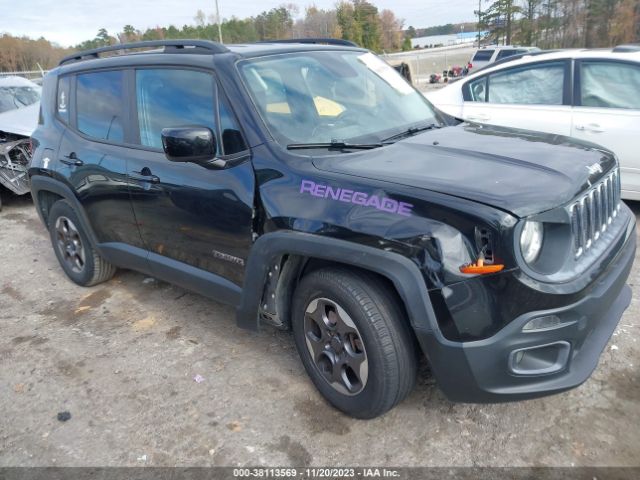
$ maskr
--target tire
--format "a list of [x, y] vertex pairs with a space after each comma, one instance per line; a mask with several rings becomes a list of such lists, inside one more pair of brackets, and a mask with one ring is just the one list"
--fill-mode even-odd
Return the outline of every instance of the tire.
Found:
[[97, 252], [89, 240], [75, 211], [66, 200], [59, 200], [51, 208], [48, 219], [48, 227], [53, 248], [60, 265], [68, 277], [78, 285], [89, 287], [106, 281], [112, 278], [116, 270], [114, 266], [103, 259]]
[[292, 328], [297, 349], [306, 370], [320, 393], [335, 407], [353, 417], [364, 419], [374, 418], [388, 411], [404, 399], [414, 387], [417, 375], [418, 353], [416, 342], [395, 296], [376, 276], [360, 271], [355, 272], [344, 268], [327, 268], [314, 271], [304, 277], [295, 291], [292, 310]]

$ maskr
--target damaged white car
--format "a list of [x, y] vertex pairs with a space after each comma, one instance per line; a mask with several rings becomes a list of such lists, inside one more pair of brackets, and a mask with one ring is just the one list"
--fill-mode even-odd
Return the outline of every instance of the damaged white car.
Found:
[[17, 77], [1, 77], [0, 82], [0, 210], [2, 206], [1, 198], [3, 187], [18, 195], [23, 195], [30, 191], [27, 171], [31, 157], [31, 144], [30, 137], [37, 125], [40, 105], [41, 87], [25, 78]]

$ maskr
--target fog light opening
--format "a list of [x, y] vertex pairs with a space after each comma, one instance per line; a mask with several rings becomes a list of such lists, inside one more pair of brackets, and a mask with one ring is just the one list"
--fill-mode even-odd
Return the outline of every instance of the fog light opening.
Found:
[[509, 367], [512, 372], [519, 375], [540, 375], [556, 373], [564, 369], [568, 363], [571, 347], [568, 342], [562, 341], [551, 344], [535, 346], [517, 350], [511, 352], [509, 359]]

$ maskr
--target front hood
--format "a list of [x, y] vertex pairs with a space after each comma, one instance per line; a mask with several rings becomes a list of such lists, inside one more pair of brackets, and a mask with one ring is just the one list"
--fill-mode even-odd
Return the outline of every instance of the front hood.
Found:
[[428, 131], [382, 148], [355, 153], [314, 157], [313, 162], [317, 169], [426, 189], [487, 204], [522, 217], [542, 212], [567, 203], [616, 165], [613, 154], [595, 145], [570, 139], [566, 137], [513, 129], [466, 123], [459, 126]]
[[8, 133], [30, 137], [37, 126], [39, 113], [39, 102], [29, 106], [0, 113], [0, 131]]

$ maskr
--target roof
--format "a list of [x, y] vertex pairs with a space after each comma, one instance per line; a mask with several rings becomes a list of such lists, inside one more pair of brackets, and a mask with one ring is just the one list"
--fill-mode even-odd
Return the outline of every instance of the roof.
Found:
[[[342, 44], [336, 45], [330, 45], [319, 42], [332, 41], [332, 39], [301, 39], [302, 44], [291, 41], [277, 41], [269, 43], [231, 44], [222, 45], [216, 42], [201, 40], [179, 40], [140, 42], [132, 44], [123, 44], [75, 53], [63, 59], [58, 66], [50, 71], [49, 75], [57, 75], [100, 68], [110, 68], [129, 67], [139, 65], [173, 64], [177, 62], [182, 64], [208, 68], [211, 64], [212, 59], [218, 58], [228, 60], [229, 56], [233, 58], [250, 58], [278, 54], [308, 51], [368, 51], [359, 47]], [[110, 56], [103, 56], [104, 53], [110, 53]], [[345, 42], [338, 39], [336, 42]]]

